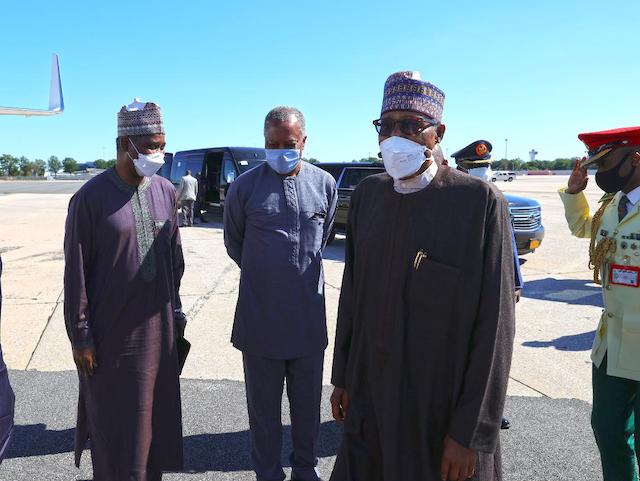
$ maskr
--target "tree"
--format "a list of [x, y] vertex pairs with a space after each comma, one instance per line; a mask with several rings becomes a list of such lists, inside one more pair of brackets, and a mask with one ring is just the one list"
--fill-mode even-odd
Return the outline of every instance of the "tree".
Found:
[[9, 176], [18, 176], [20, 173], [20, 163], [19, 159], [9, 154], [5, 154], [0, 157], [0, 171], [2, 175]]
[[43, 176], [45, 174], [46, 168], [46, 164], [44, 160], [40, 159], [36, 159], [33, 163], [34, 166], [35, 174], [39, 176]]
[[365, 163], [383, 163], [382, 159], [378, 157], [370, 157], [372, 156], [365, 158], [358, 159], [360, 160], [353, 159], [352, 162]]
[[57, 157], [57, 156], [53, 155], [49, 158], [48, 163], [48, 169], [51, 173], [55, 174], [62, 168], [62, 164]]
[[319, 163], [319, 161], [317, 159], [313, 158], [304, 158], [303, 156], [302, 160], [313, 164]]
[[78, 165], [76, 160], [72, 158], [68, 157], [66, 157], [62, 162], [63, 167], [65, 173], [72, 173], [76, 172], [77, 168]]
[[24, 156], [21, 156], [18, 160], [20, 171], [20, 175], [25, 176], [31, 176], [33, 175], [34, 167], [33, 163], [29, 161], [29, 159]]
[[107, 160], [102, 159], [98, 159], [93, 162], [96, 169], [103, 169], [105, 170], [115, 166], [116, 162], [116, 159]]

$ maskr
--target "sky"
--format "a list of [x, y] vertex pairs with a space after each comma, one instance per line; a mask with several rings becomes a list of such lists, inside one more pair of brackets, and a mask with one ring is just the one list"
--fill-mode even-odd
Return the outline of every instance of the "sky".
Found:
[[577, 133], [640, 124], [639, 0], [446, 1], [333, 1], [190, 0], [185, 2], [153, 1], [24, 1], [3, 3], [0, 25], [0, 106], [47, 108], [51, 54], [59, 53], [66, 108], [62, 116], [35, 118], [0, 116], [0, 152], [29, 158], [72, 157], [80, 162], [115, 158], [116, 112], [135, 97], [160, 104], [164, 112], [168, 151], [225, 146], [263, 146], [263, 120], [269, 109], [279, 105], [295, 106], [305, 113], [308, 138], [305, 156], [324, 161], [347, 161], [378, 154], [377, 135], [371, 122], [379, 117], [384, 81], [391, 72], [414, 69], [445, 92], [443, 152], [450, 154], [475, 140], [484, 138], [493, 144], [493, 157], [522, 158], [533, 148], [543, 160], [582, 155], [585, 147], [577, 140]]

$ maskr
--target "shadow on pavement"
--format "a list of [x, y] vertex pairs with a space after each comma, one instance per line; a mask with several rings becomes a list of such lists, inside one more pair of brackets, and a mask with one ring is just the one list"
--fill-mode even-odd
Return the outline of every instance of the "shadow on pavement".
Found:
[[18, 458], [47, 455], [58, 454], [74, 451], [74, 429], [66, 429], [57, 431], [46, 429], [46, 424], [41, 424], [20, 425], [16, 425], [14, 431], [13, 439], [8, 451], [7, 458]]
[[[249, 453], [250, 445], [250, 439], [249, 430], [225, 433], [210, 433], [188, 436], [184, 438], [185, 472], [230, 471], [251, 471], [253, 468]], [[14, 433], [14, 437], [8, 453], [7, 458], [18, 458], [33, 457], [66, 453], [74, 451], [74, 429], [67, 429], [58, 431], [46, 429], [45, 424], [33, 424], [31, 425], [16, 425]], [[341, 439], [341, 430], [334, 421], [330, 421], [321, 424], [320, 431], [318, 456], [322, 458], [335, 456]], [[284, 453], [291, 451], [291, 426], [284, 426], [283, 431], [285, 441], [284, 446]], [[291, 465], [286, 458], [282, 464], [287, 467]]]
[[562, 279], [547, 278], [525, 282], [525, 286], [522, 292], [522, 296], [528, 298], [562, 303], [572, 305], [587, 305], [603, 307], [601, 287], [589, 280], [579, 279]]
[[[252, 471], [253, 467], [250, 456], [250, 435], [248, 429], [240, 432], [203, 434], [188, 436], [184, 438], [185, 472], [194, 473], [212, 471], [228, 472], [239, 471]], [[341, 440], [341, 430], [334, 421], [321, 423], [318, 448], [318, 457], [323, 458], [335, 456]], [[291, 450], [291, 426], [284, 426], [283, 431], [284, 446], [283, 451], [285, 455], [282, 466], [289, 467], [288, 454]]]
[[596, 331], [590, 331], [580, 334], [560, 337], [551, 341], [529, 341], [522, 343], [522, 346], [527, 347], [539, 348], [552, 347], [560, 351], [570, 351], [574, 352], [579, 351], [586, 351], [591, 350]]

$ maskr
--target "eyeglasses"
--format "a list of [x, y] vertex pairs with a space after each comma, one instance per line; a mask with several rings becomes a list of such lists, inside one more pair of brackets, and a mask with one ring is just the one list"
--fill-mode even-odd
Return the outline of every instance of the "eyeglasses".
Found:
[[421, 133], [428, 128], [437, 124], [419, 117], [408, 118], [404, 118], [400, 120], [396, 120], [389, 118], [374, 120], [373, 123], [378, 133], [383, 136], [391, 136], [397, 125], [402, 133], [408, 136], [415, 136]]

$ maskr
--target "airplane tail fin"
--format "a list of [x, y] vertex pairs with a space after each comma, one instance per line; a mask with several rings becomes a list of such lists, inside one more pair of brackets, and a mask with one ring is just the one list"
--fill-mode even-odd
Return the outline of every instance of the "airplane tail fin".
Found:
[[49, 110], [55, 112], [64, 112], [64, 102], [60, 72], [58, 55], [54, 53], [52, 57], [51, 82], [50, 85]]

